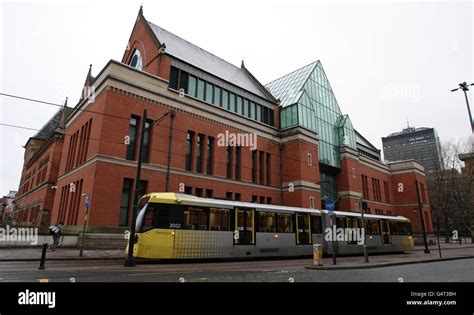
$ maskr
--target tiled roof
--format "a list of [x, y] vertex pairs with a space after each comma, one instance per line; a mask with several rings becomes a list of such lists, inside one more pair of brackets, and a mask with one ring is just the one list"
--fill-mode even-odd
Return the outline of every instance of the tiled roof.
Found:
[[185, 40], [162, 28], [150, 22], [148, 22], [158, 41], [166, 45], [166, 53], [208, 73], [248, 91], [269, 101], [273, 101], [251, 77], [242, 69], [224, 60], [201, 48]]
[[[41, 129], [36, 135], [32, 137], [38, 139], [46, 141], [53, 135], [55, 131], [59, 124], [60, 118], [61, 118], [62, 108], [55, 113], [55, 114]], [[65, 107], [66, 113], [66, 117], [72, 110], [73, 109], [69, 107]]]

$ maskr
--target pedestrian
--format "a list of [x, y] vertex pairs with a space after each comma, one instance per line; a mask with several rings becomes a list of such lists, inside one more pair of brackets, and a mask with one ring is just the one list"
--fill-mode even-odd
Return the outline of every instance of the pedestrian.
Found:
[[55, 225], [53, 225], [49, 227], [49, 231], [53, 238], [53, 244], [51, 245], [50, 246], [51, 251], [53, 251], [59, 246], [59, 242], [61, 234], [61, 227], [63, 226], [63, 222], [60, 222]]

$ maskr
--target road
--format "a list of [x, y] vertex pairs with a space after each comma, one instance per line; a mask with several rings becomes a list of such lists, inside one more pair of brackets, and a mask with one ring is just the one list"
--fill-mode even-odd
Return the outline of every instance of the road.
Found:
[[366, 269], [346, 270], [308, 270], [303, 267], [310, 265], [312, 261], [307, 259], [270, 260], [191, 263], [170, 263], [140, 264], [132, 268], [124, 268], [122, 260], [104, 261], [48, 261], [45, 270], [38, 270], [38, 262], [0, 262], [0, 282], [36, 282], [40, 279], [47, 279], [51, 282], [183, 282], [402, 282], [474, 282], [474, 259], [465, 259], [405, 265]]

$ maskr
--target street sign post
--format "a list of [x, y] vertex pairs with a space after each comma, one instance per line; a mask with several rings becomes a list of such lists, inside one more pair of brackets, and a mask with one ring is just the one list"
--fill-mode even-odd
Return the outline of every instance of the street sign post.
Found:
[[88, 217], [88, 212], [90, 204], [90, 194], [87, 194], [85, 201], [85, 209], [84, 220], [82, 237], [81, 241], [79, 257], [83, 257], [83, 253], [85, 237], [87, 223]]
[[[334, 200], [330, 199], [325, 199], [325, 209], [331, 213], [330, 218], [331, 231], [332, 235], [336, 233], [332, 233], [333, 229], [336, 229], [336, 220], [334, 211], [335, 207], [335, 203]], [[332, 236], [332, 251], [333, 265], [336, 265], [336, 240]]]

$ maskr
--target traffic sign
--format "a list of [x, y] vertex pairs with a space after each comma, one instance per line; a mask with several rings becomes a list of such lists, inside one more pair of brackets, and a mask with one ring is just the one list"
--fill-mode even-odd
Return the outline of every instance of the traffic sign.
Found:
[[330, 199], [326, 199], [325, 202], [325, 209], [329, 211], [333, 211], [335, 208], [335, 204], [334, 200]]

